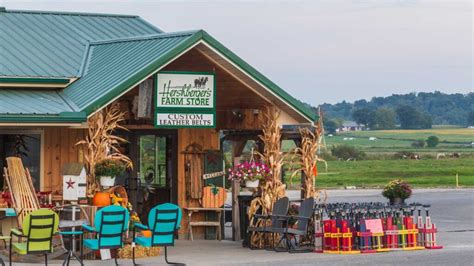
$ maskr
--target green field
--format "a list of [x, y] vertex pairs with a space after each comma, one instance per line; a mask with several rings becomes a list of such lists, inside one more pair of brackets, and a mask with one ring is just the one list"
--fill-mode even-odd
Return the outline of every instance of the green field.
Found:
[[[326, 173], [321, 163], [316, 183], [318, 187], [327, 188], [354, 186], [365, 188], [374, 187], [382, 187], [389, 181], [396, 178], [400, 178], [406, 180], [415, 187], [455, 187], [456, 183], [456, 173], [459, 177], [459, 185], [465, 187], [470, 187], [474, 186], [474, 158], [463, 158], [459, 159], [453, 159], [437, 160], [433, 159], [423, 160], [378, 160], [348, 161], [328, 161], [328, 170]], [[296, 184], [301, 183], [299, 177], [294, 177], [291, 183]], [[288, 172], [287, 181], [290, 175]]]
[[[347, 132], [340, 133], [334, 136], [325, 138], [328, 149], [334, 145], [347, 144], [358, 148], [366, 152], [376, 152], [387, 153], [401, 151], [415, 151], [419, 153], [432, 153], [435, 157], [438, 152], [453, 152], [474, 153], [474, 149], [471, 144], [474, 140], [474, 129], [460, 128], [438, 128], [440, 129], [418, 130], [387, 130], [369, 131]], [[411, 143], [416, 140], [425, 140], [430, 136], [436, 136], [441, 140], [436, 148], [424, 148], [420, 149], [411, 147]], [[369, 140], [370, 137], [375, 137], [377, 140]], [[344, 139], [345, 138], [353, 138], [352, 140]]]
[[[474, 148], [470, 145], [474, 140], [474, 130], [457, 128], [440, 128], [429, 130], [398, 130], [347, 132], [326, 138], [327, 153], [330, 153], [330, 149], [333, 145], [348, 144], [366, 152], [368, 160], [348, 161], [328, 160], [328, 171], [325, 173], [323, 164], [319, 164], [319, 175], [317, 179], [317, 186], [323, 188], [330, 188], [350, 186], [365, 187], [382, 187], [389, 181], [396, 178], [401, 178], [406, 180], [415, 187], [454, 187], [456, 183], [456, 173], [459, 177], [459, 185], [463, 187], [474, 187]], [[414, 148], [410, 145], [414, 140], [423, 139], [433, 135], [438, 136], [442, 142], [435, 148]], [[399, 151], [410, 151], [422, 155], [422, 160], [397, 159], [392, 155]], [[436, 153], [452, 153], [461, 152], [461, 158], [444, 158], [436, 161]], [[300, 176], [295, 176], [290, 183], [290, 171], [287, 171], [286, 178], [288, 186], [297, 186], [300, 182]], [[375, 137], [378, 139], [370, 141], [369, 137]], [[343, 140], [351, 136], [354, 140]]]

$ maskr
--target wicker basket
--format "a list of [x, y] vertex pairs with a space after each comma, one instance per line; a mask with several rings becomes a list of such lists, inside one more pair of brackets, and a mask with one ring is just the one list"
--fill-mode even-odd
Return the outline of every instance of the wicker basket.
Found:
[[[108, 191], [111, 195], [111, 198], [113, 194], [118, 195], [116, 196], [120, 195], [119, 198], [123, 199], [121, 205], [125, 207], [126, 207], [129, 201], [128, 196], [128, 195], [124, 186], [117, 185], [119, 186], [115, 186], [109, 189]], [[114, 204], [113, 201], [112, 204]]]

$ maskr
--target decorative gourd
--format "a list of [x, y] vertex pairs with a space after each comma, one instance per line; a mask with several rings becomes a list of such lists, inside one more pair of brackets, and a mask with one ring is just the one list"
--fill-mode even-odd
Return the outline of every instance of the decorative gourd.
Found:
[[111, 201], [110, 194], [109, 192], [96, 192], [92, 200], [92, 202], [94, 206], [103, 207], [111, 205]]
[[226, 200], [227, 194], [225, 189], [221, 187], [211, 186], [207, 186], [203, 188], [202, 207], [207, 208], [219, 208], [223, 206]]

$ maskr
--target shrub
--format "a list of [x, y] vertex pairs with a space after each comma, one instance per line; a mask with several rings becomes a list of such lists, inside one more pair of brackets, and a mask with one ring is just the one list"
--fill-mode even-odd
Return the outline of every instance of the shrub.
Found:
[[95, 165], [95, 173], [96, 177], [105, 176], [115, 177], [125, 172], [126, 167], [121, 161], [109, 159], [106, 159], [99, 162]]
[[389, 199], [399, 198], [404, 199], [406, 199], [410, 197], [412, 193], [411, 187], [408, 183], [403, 180], [399, 179], [395, 179], [395, 180], [390, 181], [385, 187], [382, 193], [383, 196]]
[[393, 155], [394, 159], [403, 159], [410, 158], [415, 155], [413, 152], [405, 151], [400, 151], [398, 152], [397, 152]]
[[411, 146], [415, 148], [423, 148], [425, 145], [425, 141], [423, 140], [417, 140], [413, 142], [412, 142]]
[[333, 146], [331, 150], [332, 155], [338, 158], [345, 160], [351, 159], [355, 159], [359, 160], [365, 158], [365, 153], [362, 151], [357, 150], [355, 147], [343, 144], [344, 145]]
[[439, 138], [436, 136], [432, 136], [428, 137], [426, 141], [427, 147], [428, 147], [432, 148], [437, 146], [439, 143]]

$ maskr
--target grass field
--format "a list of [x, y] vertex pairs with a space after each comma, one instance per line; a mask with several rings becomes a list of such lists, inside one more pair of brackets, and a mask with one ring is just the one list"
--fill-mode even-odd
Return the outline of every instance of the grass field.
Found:
[[[415, 187], [455, 187], [456, 183], [456, 173], [459, 177], [459, 185], [465, 187], [470, 187], [474, 186], [474, 158], [462, 158], [460, 159], [450, 159], [438, 160], [434, 159], [422, 160], [378, 160], [348, 161], [328, 161], [328, 172], [325, 172], [324, 167], [321, 163], [319, 169], [319, 173], [316, 183], [318, 187], [327, 188], [332, 188], [349, 186], [353, 186], [365, 188], [372, 187], [382, 187], [389, 181], [396, 178], [400, 178], [406, 180]], [[294, 177], [291, 184], [300, 184], [299, 177]], [[287, 178], [288, 180], [290, 175], [288, 172]]]
[[402, 140], [411, 140], [409, 141], [424, 139], [422, 140], [426, 140], [429, 136], [437, 136], [441, 142], [464, 144], [470, 143], [474, 141], [474, 129], [462, 128], [432, 128], [434, 129], [418, 130], [382, 130], [366, 131], [348, 132], [344, 132], [339, 135], [344, 136], [349, 136], [366, 138], [373, 137], [385, 139]]
[[[474, 149], [471, 144], [474, 140], [474, 129], [460, 128], [439, 128], [441, 129], [418, 130], [390, 130], [347, 132], [341, 133], [332, 137], [326, 137], [326, 144], [329, 150], [334, 145], [346, 144], [354, 146], [366, 152], [376, 152], [387, 153], [401, 151], [415, 151], [421, 153], [431, 153], [435, 155], [439, 152], [453, 152], [474, 153]], [[414, 140], [424, 140], [433, 135], [439, 138], [440, 142], [436, 148], [413, 148], [411, 145]], [[370, 137], [375, 137], [377, 140], [369, 140]], [[347, 138], [354, 138], [348, 141]]]
[[[396, 178], [401, 178], [406, 180], [415, 187], [454, 187], [458, 173], [460, 186], [467, 187], [474, 187], [474, 148], [470, 146], [474, 139], [474, 129], [448, 128], [438, 128], [429, 130], [398, 130], [376, 131], [347, 132], [331, 137], [326, 137], [327, 150], [330, 154], [330, 148], [334, 145], [346, 144], [354, 146], [367, 153], [369, 159], [357, 161], [328, 161], [328, 172], [324, 172], [324, 166], [319, 164], [319, 175], [317, 179], [317, 186], [323, 188], [330, 188], [350, 186], [365, 187], [382, 187], [389, 181]], [[438, 136], [442, 142], [435, 148], [414, 148], [410, 145], [414, 140], [423, 139], [433, 135]], [[398, 151], [411, 151], [422, 155], [422, 160], [409, 160], [395, 159], [391, 155]], [[436, 154], [442, 152], [461, 152], [461, 158], [455, 159], [451, 158], [435, 159]], [[300, 184], [300, 177], [296, 175], [290, 185]], [[376, 141], [371, 141], [368, 137], [377, 137]], [[345, 137], [353, 137], [353, 140], [344, 140]], [[287, 181], [290, 175], [289, 171], [286, 176]]]

